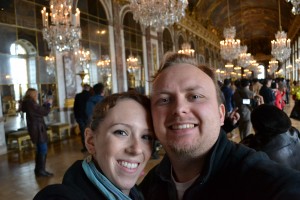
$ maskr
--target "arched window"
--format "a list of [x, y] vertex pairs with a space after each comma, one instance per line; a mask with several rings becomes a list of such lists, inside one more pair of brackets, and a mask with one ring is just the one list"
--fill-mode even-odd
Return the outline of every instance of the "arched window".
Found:
[[163, 34], [163, 50], [164, 54], [169, 51], [173, 51], [173, 43], [171, 34], [169, 30], [168, 29], [164, 29]]
[[184, 43], [184, 40], [181, 34], [178, 39], [178, 50], [182, 48], [182, 44]]
[[19, 44], [15, 43], [13, 43], [10, 47], [10, 52], [12, 56], [10, 57], [9, 62], [9, 66], [11, 83], [13, 84], [13, 96], [16, 101], [20, 100], [27, 89], [28, 80], [27, 65], [27, 53], [24, 47]]
[[258, 67], [258, 71], [257, 74], [258, 72], [257, 77], [259, 79], [264, 79], [265, 77], [265, 67], [263, 65], [259, 65]]
[[135, 63], [133, 63], [133, 67], [129, 67], [129, 62], [127, 62], [128, 78], [128, 83], [129, 89], [135, 89], [142, 93], [144, 93], [143, 74], [143, 50], [142, 33], [141, 29], [140, 24], [136, 22], [133, 18], [133, 14], [129, 12], [125, 14], [124, 21], [123, 21], [125, 48], [125, 55], [127, 60], [130, 57], [136, 59], [137, 59]]

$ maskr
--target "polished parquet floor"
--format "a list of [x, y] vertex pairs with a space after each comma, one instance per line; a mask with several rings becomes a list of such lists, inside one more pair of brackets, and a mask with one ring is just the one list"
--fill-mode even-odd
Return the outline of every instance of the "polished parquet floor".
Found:
[[[25, 149], [20, 152], [16, 150], [9, 150], [7, 154], [3, 155], [0, 155], [0, 199], [19, 200], [31, 200], [38, 191], [47, 185], [61, 182], [63, 175], [68, 167], [75, 161], [79, 159], [82, 159], [87, 155], [80, 152], [81, 146], [80, 136], [73, 135], [71, 138], [54, 142], [49, 145], [49, 149], [47, 161], [47, 170], [54, 173], [54, 176], [49, 178], [41, 177], [35, 177], [34, 172], [35, 163], [34, 159], [35, 149]], [[161, 160], [157, 160], [150, 160], [145, 170], [145, 174], [155, 165]], [[299, 129], [300, 129], [300, 121], [292, 120], [292, 125]], [[294, 102], [290, 102], [292, 103], [286, 107], [285, 111], [289, 114]], [[237, 142], [239, 141], [238, 133], [235, 132], [233, 140]], [[163, 151], [160, 152], [162, 158]], [[140, 182], [143, 177], [141, 177]]]

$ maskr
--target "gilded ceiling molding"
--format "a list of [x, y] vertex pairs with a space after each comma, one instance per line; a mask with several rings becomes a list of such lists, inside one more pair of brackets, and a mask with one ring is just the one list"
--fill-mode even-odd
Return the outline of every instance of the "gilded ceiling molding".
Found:
[[218, 49], [220, 48], [220, 44], [219, 43], [220, 39], [213, 33], [205, 28], [197, 21], [191, 17], [187, 15], [178, 23], [182, 28], [183, 28], [189, 31], [195, 35], [201, 38], [206, 41], [210, 44]]

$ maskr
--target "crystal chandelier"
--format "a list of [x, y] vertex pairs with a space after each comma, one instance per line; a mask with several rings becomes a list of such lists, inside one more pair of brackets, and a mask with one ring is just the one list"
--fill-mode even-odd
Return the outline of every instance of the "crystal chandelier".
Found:
[[234, 39], [236, 34], [236, 30], [235, 27], [231, 26], [230, 28], [224, 28], [224, 30], [223, 32], [225, 40], [220, 41], [220, 53], [222, 58], [230, 62], [231, 62], [235, 59], [237, 59], [240, 53], [240, 40], [238, 39]]
[[55, 75], [55, 57], [54, 57], [52, 52], [49, 54], [50, 55], [45, 57], [46, 64], [47, 68], [46, 66], [46, 72], [50, 75]]
[[280, 29], [275, 35], [276, 40], [272, 40], [271, 43], [272, 48], [271, 53], [273, 56], [275, 58], [281, 62], [282, 62], [289, 58], [291, 53], [290, 43], [290, 39], [287, 39], [287, 35], [283, 30], [282, 32], [281, 21], [281, 14], [280, 5], [280, 1], [278, 0], [279, 14], [279, 27]]
[[250, 62], [252, 59], [252, 57], [250, 53], [247, 53], [247, 46], [245, 45], [243, 46], [241, 46], [240, 49], [240, 53], [237, 61], [238, 65], [244, 68], [248, 67], [251, 63]]
[[221, 57], [225, 60], [229, 61], [230, 62], [226, 64], [230, 66], [233, 60], [238, 58], [238, 57], [240, 53], [240, 41], [239, 39], [235, 39], [236, 34], [236, 30], [234, 26], [231, 26], [230, 20], [229, 7], [229, 1], [227, 0], [227, 15], [229, 28], [224, 28], [223, 33], [225, 40], [220, 41], [220, 51]]
[[89, 67], [88, 68], [88, 63], [91, 61], [90, 52], [89, 50], [85, 50], [84, 48], [80, 48], [76, 51], [74, 52], [75, 56], [79, 61], [81, 67], [83, 71], [87, 71]]
[[104, 75], [109, 75], [111, 74], [110, 59], [108, 55], [104, 55], [97, 63], [98, 68], [99, 66], [100, 72]]
[[63, 51], [69, 51], [76, 48], [79, 48], [79, 39], [81, 38], [80, 17], [80, 12], [78, 8], [76, 9], [76, 13], [72, 15], [72, 0], [50, 0], [50, 24], [49, 21], [49, 14], [46, 10], [45, 6], [41, 12], [42, 13], [43, 29], [42, 31], [44, 39], [48, 42], [48, 47], [54, 50]]
[[139, 68], [138, 58], [133, 56], [134, 55], [130, 55], [127, 59], [127, 63], [128, 71], [131, 73], [135, 73], [140, 67]]
[[183, 43], [181, 47], [182, 49], [178, 51], [178, 53], [183, 54], [190, 55], [188, 56], [194, 57], [195, 50], [193, 49], [191, 49], [191, 45], [188, 43]]
[[272, 74], [278, 69], [278, 61], [274, 58], [272, 58], [269, 62], [269, 67], [268, 71], [271, 75]]
[[292, 11], [293, 14], [295, 15], [300, 14], [300, 0], [286, 0], [286, 2], [291, 2], [293, 6]]
[[164, 28], [177, 22], [185, 15], [185, 9], [188, 4], [188, 0], [130, 0], [130, 8], [133, 14], [133, 18], [140, 23], [146, 26], [151, 26], [155, 28], [159, 31], [163, 30]]
[[287, 34], [283, 31], [278, 31], [276, 35], [275, 34], [276, 40], [271, 40], [272, 49], [271, 53], [275, 58], [281, 62], [282, 62], [289, 58], [291, 53], [290, 43], [290, 39], [287, 39]]

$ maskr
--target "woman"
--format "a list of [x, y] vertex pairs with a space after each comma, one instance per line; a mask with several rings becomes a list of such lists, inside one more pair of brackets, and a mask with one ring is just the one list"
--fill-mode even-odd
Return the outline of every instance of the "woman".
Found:
[[283, 90], [279, 90], [278, 83], [276, 82], [272, 82], [271, 87], [271, 88], [273, 91], [275, 96], [275, 100], [274, 105], [281, 110], [283, 110], [285, 106], [285, 102], [284, 102], [283, 98], [285, 94], [284, 90], [282, 89]]
[[48, 150], [47, 145], [48, 139], [47, 132], [47, 128], [43, 117], [48, 115], [51, 109], [52, 99], [47, 99], [43, 106], [38, 104], [38, 94], [37, 90], [33, 88], [29, 88], [26, 92], [25, 96], [22, 102], [22, 111], [26, 113], [26, 117], [27, 127], [30, 137], [32, 141], [36, 146], [36, 159], [35, 168], [34, 173], [35, 171], [36, 176], [42, 176], [44, 177], [53, 176], [53, 174], [45, 170], [46, 160]]
[[101, 103], [96, 104], [90, 125], [85, 131], [85, 145], [90, 155], [84, 161], [76, 161], [67, 171], [64, 176], [62, 184], [58, 184], [46, 187], [35, 196], [34, 200], [57, 199], [91, 199], [143, 199], [142, 195], [136, 190], [135, 184], [138, 179], [151, 155], [151, 151], [154, 135], [152, 125], [149, 99], [142, 95], [134, 93], [123, 93], [119, 94], [114, 94], [105, 98]]
[[299, 81], [295, 81], [293, 82], [294, 86], [293, 85], [291, 93], [293, 98], [293, 99], [295, 102], [290, 115], [290, 118], [297, 120], [300, 120], [300, 83]]

